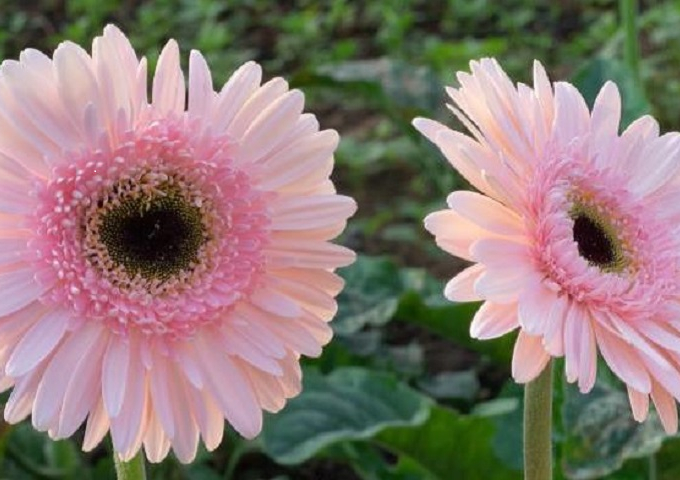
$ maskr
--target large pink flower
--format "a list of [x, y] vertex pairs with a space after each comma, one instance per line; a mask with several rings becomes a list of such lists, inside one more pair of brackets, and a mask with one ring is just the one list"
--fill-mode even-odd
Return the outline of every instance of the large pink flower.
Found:
[[677, 412], [673, 397], [680, 400], [680, 310], [677, 305], [680, 246], [680, 189], [676, 174], [680, 166], [680, 134], [659, 135], [657, 123], [649, 115], [636, 120], [619, 136], [621, 107], [618, 89], [610, 82], [601, 89], [591, 113], [581, 95], [568, 83], [558, 82], [551, 85], [542, 66], [536, 61], [533, 88], [521, 83], [515, 87], [496, 61], [487, 59], [471, 63], [472, 74], [458, 73], [460, 88], [447, 90], [454, 103], [450, 108], [473, 135], [473, 139], [428, 119], [416, 119], [413, 124], [444, 153], [448, 160], [479, 192], [457, 191], [448, 196], [449, 209], [431, 214], [424, 221], [442, 249], [475, 263], [448, 282], [444, 294], [452, 301], [485, 300], [470, 326], [472, 336], [482, 339], [494, 338], [521, 327], [513, 355], [512, 374], [518, 382], [528, 382], [540, 373], [550, 358], [564, 356], [567, 381], [577, 382], [581, 391], [588, 392], [595, 382], [598, 349], [613, 372], [627, 385], [634, 416], [640, 421], [646, 417], [650, 394], [668, 432], [677, 430]]
[[191, 51], [187, 94], [176, 42], [170, 40], [160, 55], [152, 86], [152, 102], [147, 101], [147, 60], [138, 59], [126, 37], [111, 25], [93, 43], [92, 56], [73, 43], [61, 44], [51, 59], [36, 50], [25, 50], [18, 61], [6, 60], [0, 68], [0, 358], [2, 389], [14, 387], [5, 409], [5, 419], [16, 423], [31, 414], [33, 425], [56, 438], [68, 437], [88, 418], [83, 448], [92, 449], [110, 429], [115, 450], [127, 460], [143, 446], [150, 461], [163, 460], [171, 446], [182, 463], [193, 460], [200, 435], [209, 450], [216, 447], [222, 439], [224, 418], [245, 437], [252, 438], [261, 430], [262, 410], [277, 411], [300, 390], [299, 355], [317, 356], [332, 334], [327, 323], [337, 310], [334, 298], [344, 283], [332, 270], [352, 262], [355, 254], [328, 241], [340, 233], [356, 207], [352, 199], [337, 195], [329, 177], [339, 136], [332, 130], [320, 131], [315, 116], [303, 113], [304, 96], [279, 77], [261, 85], [261, 68], [251, 61], [237, 70], [218, 94], [213, 89], [210, 72], [201, 54]]

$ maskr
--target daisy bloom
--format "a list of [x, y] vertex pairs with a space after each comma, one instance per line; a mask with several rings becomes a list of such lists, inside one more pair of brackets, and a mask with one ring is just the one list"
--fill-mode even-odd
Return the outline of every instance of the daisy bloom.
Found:
[[678, 420], [675, 399], [680, 399], [680, 311], [677, 304], [680, 245], [680, 191], [675, 177], [680, 165], [680, 133], [659, 134], [658, 123], [648, 115], [638, 119], [619, 135], [621, 100], [616, 86], [608, 81], [599, 92], [591, 112], [576, 88], [565, 82], [550, 83], [541, 64], [535, 62], [533, 88], [523, 84], [514, 85], [494, 59], [471, 62], [471, 73], [458, 73], [459, 88], [446, 89], [453, 102], [450, 109], [472, 134], [472, 138], [429, 119], [414, 119], [414, 126], [440, 149], [452, 165], [481, 193], [460, 190], [448, 196], [448, 209], [430, 214], [424, 223], [443, 250], [474, 263], [446, 284], [445, 295], [450, 301], [484, 301], [471, 324], [471, 336], [481, 339], [496, 338], [520, 327], [513, 355], [512, 372], [516, 382], [529, 382], [543, 370], [550, 358], [564, 356], [567, 381], [577, 382], [581, 392], [588, 392], [595, 382], [598, 350], [613, 372], [627, 385], [634, 417], [640, 421], [646, 417], [650, 395], [667, 431], [676, 432]]
[[13, 388], [3, 415], [12, 424], [31, 415], [34, 427], [57, 439], [70, 436], [86, 421], [83, 450], [93, 449], [110, 429], [115, 452], [126, 461], [143, 447], [150, 462], [162, 461], [171, 447], [181, 463], [193, 460], [200, 437], [210, 450], [221, 442], [225, 418], [244, 438], [256, 437], [262, 426], [262, 410], [275, 412], [300, 391], [299, 355], [317, 356], [332, 336], [328, 323], [336, 311], [335, 297], [344, 283], [332, 270], [353, 262], [353, 252], [328, 242], [342, 231], [355, 206], [353, 199], [337, 195], [329, 177], [339, 136], [334, 130], [321, 130], [313, 114], [303, 114], [304, 95], [278, 77], [261, 85], [261, 68], [251, 61], [238, 69], [218, 93], [213, 90], [210, 72], [201, 53], [191, 51], [186, 89], [176, 41], [169, 41], [160, 55], [147, 100], [147, 60], [137, 57], [125, 35], [111, 25], [93, 43], [91, 55], [73, 43], [61, 43], [51, 59], [36, 50], [25, 50], [18, 61], [6, 60], [0, 67], [0, 358], [2, 389]]

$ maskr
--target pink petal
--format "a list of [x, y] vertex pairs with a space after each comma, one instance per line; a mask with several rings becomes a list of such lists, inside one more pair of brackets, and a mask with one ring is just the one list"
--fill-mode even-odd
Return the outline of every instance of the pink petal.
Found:
[[639, 422], [643, 422], [647, 418], [649, 407], [649, 394], [639, 392], [628, 386], [627, 388], [629, 399], [634, 419]]
[[97, 322], [88, 322], [82, 329], [71, 333], [59, 347], [51, 358], [38, 388], [32, 414], [32, 421], [35, 428], [40, 431], [51, 429], [56, 430], [64, 397], [75, 367], [83, 357], [83, 352], [87, 352], [99, 340], [104, 328]]
[[647, 395], [651, 390], [651, 381], [648, 373], [639, 357], [638, 353], [627, 344], [602, 327], [598, 323], [594, 323], [593, 325], [599, 349], [608, 365], [614, 373], [630, 387], [639, 392]]
[[485, 266], [481, 264], [475, 264], [459, 273], [451, 280], [446, 285], [444, 292], [445, 297], [449, 300], [455, 302], [466, 302], [482, 300], [483, 299], [474, 289], [474, 285], [479, 278], [485, 271]]
[[241, 109], [249, 97], [257, 90], [260, 85], [262, 74], [261, 67], [254, 62], [248, 62], [243, 65], [231, 76], [219, 95], [212, 124], [217, 132], [225, 131], [230, 125], [237, 112]]
[[521, 218], [518, 217], [516, 213], [494, 200], [490, 198], [471, 191], [456, 191], [449, 195], [447, 202], [451, 209], [478, 225], [482, 228], [501, 235], [517, 236], [521, 237], [525, 235], [525, 230]]
[[219, 346], [208, 331], [196, 337], [196, 351], [204, 372], [207, 386], [214, 397], [223, 413], [231, 424], [240, 434], [249, 439], [254, 437], [260, 432], [262, 425], [262, 414], [251, 388], [241, 373], [229, 358], [219, 354], [220, 350]]
[[356, 210], [356, 203], [352, 198], [339, 195], [324, 195], [326, 196], [292, 197], [283, 199], [272, 206], [272, 213], [273, 217], [271, 226], [272, 230], [302, 230], [314, 228], [326, 228], [353, 215]]
[[526, 383], [534, 379], [540, 374], [547, 364], [551, 357], [542, 345], [541, 337], [537, 336], [531, 336], [520, 330], [517, 340], [514, 347], [512, 362], [512, 375], [516, 382], [521, 383]]
[[197, 50], [192, 50], [190, 54], [189, 65], [189, 81], [188, 104], [188, 111], [190, 115], [197, 117], [207, 116], [210, 114], [216, 95], [213, 90], [212, 80], [210, 70], [204, 57]]
[[257, 89], [245, 102], [239, 111], [235, 115], [227, 131], [231, 137], [241, 139], [257, 117], [265, 109], [288, 91], [288, 84], [284, 79], [277, 77], [263, 84], [261, 88]]
[[110, 338], [108, 347], [103, 359], [101, 385], [103, 399], [107, 414], [111, 417], [116, 417], [120, 412], [125, 394], [127, 373], [130, 359], [129, 343], [123, 339], [121, 339], [114, 335]]
[[0, 289], [3, 293], [3, 298], [0, 304], [0, 317], [13, 313], [25, 307], [39, 298], [49, 287], [36, 283], [34, 276], [35, 272], [27, 268], [17, 270], [8, 272], [0, 273]]
[[292, 90], [277, 98], [274, 102], [263, 109], [247, 128], [243, 135], [237, 155], [238, 161], [254, 162], [263, 157], [273, 149], [288, 133], [303, 110], [304, 104], [304, 95], [298, 90]]
[[261, 179], [261, 188], [274, 191], [288, 186], [310, 174], [319, 171], [323, 171], [323, 166], [331, 159], [339, 141], [339, 136], [335, 130], [325, 130], [308, 137], [303, 137], [294, 142], [268, 161], [266, 170], [262, 170], [266, 177]]
[[497, 304], [486, 301], [479, 309], [476, 313], [472, 321], [470, 328], [470, 334], [473, 338], [477, 338], [482, 340], [496, 338], [501, 336], [513, 330], [519, 326], [517, 318], [517, 304]]
[[177, 44], [174, 40], [170, 40], [163, 49], [159, 57], [153, 81], [153, 90], [152, 94], [153, 104], [161, 113], [180, 113], [184, 111], [186, 90], [185, 89], [184, 78], [179, 61], [179, 48]]
[[665, 431], [667, 434], [672, 435], [676, 433], [678, 429], [678, 414], [676, 402], [670, 394], [662, 387], [657, 383], [653, 381], [651, 394], [655, 407], [660, 418]]
[[23, 375], [34, 368], [50, 354], [65, 334], [71, 314], [68, 310], [54, 310], [46, 314], [36, 322], [32, 326], [23, 337], [14, 350], [5, 368], [6, 374], [15, 377]]
[[337, 245], [325, 242], [302, 240], [289, 240], [280, 238], [268, 248], [267, 253], [271, 268], [336, 268], [351, 264], [355, 259], [355, 253], [347, 248]]
[[519, 322], [523, 330], [530, 335], [539, 335], [544, 333], [548, 325], [550, 311], [557, 300], [557, 295], [555, 291], [547, 287], [541, 277], [533, 275], [531, 279], [520, 295], [518, 304]]

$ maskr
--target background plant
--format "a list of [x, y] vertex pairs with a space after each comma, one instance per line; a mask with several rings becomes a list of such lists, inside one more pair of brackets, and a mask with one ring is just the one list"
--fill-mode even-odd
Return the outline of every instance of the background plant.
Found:
[[[230, 432], [226, 442], [213, 453], [202, 452], [195, 463], [186, 467], [170, 459], [150, 469], [151, 479], [347, 479], [427, 480], [457, 478], [521, 479], [521, 389], [508, 380], [512, 338], [481, 342], [469, 339], [468, 325], [477, 305], [453, 305], [442, 299], [442, 283], [463, 265], [440, 252], [420, 224], [426, 212], [442, 207], [432, 201], [465, 184], [410, 127], [410, 119], [421, 114], [455, 124], [444, 108], [443, 86], [474, 57], [497, 56], [512, 77], [528, 82], [532, 59], [539, 58], [555, 79], [571, 79], [591, 101], [604, 79], [615, 79], [623, 90], [627, 120], [649, 111], [659, 118], [665, 130], [680, 128], [680, 4], [673, 1], [641, 2], [638, 20], [642, 58], [639, 84], [623, 59], [624, 41], [616, 1], [443, 0], [327, 1], [234, 0], [230, 2], [202, 0], [0, 0], [0, 58], [15, 58], [27, 46], [50, 52], [64, 38], [87, 46], [107, 22], [115, 22], [128, 33], [138, 51], [149, 51], [149, 60], [169, 36], [206, 54], [217, 86], [243, 61], [256, 58], [269, 76], [283, 75], [307, 93], [309, 110], [317, 113], [323, 126], [335, 128], [342, 134], [336, 177], [339, 191], [354, 196], [361, 207], [342, 241], [363, 254], [357, 263], [341, 272], [347, 282], [333, 326], [337, 337], [320, 358], [305, 363], [305, 392], [280, 414], [268, 417], [263, 435], [249, 443]], [[639, 425], [630, 418], [625, 393], [604, 368], [594, 392], [582, 396], [556, 376], [555, 433], [558, 478], [671, 479], [680, 477], [680, 439], [665, 437], [656, 418]], [[14, 479], [113, 479], [113, 470], [107, 446], [82, 455], [76, 441], [52, 442], [26, 425], [0, 427], [0, 477]]]

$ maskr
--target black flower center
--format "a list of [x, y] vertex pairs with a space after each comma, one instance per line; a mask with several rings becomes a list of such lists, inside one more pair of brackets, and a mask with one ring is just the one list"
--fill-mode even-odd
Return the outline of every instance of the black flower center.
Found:
[[578, 247], [579, 254], [591, 264], [603, 268], [614, 268], [618, 262], [619, 256], [616, 247], [615, 240], [602, 224], [592, 218], [586, 212], [579, 212], [573, 218], [574, 222], [573, 231], [573, 235]]
[[143, 278], [165, 280], [178, 273], [189, 268], [196, 261], [199, 250], [206, 240], [206, 233], [202, 221], [201, 209], [193, 205], [175, 192], [170, 192], [166, 195], [123, 199], [119, 205], [111, 209], [103, 216], [100, 231], [101, 238], [108, 251], [111, 260], [125, 267], [129, 275], [134, 276], [139, 273]]

